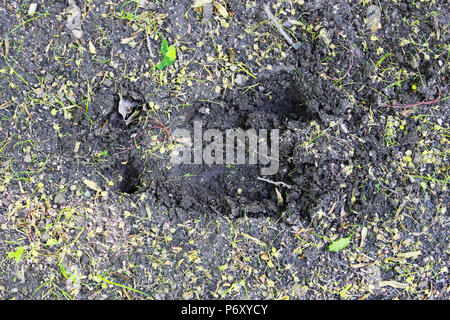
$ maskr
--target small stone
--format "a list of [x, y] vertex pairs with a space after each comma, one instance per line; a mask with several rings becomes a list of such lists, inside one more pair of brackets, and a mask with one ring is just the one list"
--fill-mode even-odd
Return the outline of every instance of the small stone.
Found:
[[203, 6], [203, 13], [202, 24], [207, 24], [211, 19], [213, 15], [213, 5], [210, 3], [205, 3]]
[[376, 31], [376, 30], [381, 28], [381, 12], [379, 7], [375, 5], [372, 5], [368, 7], [366, 12], [367, 22], [366, 24], [368, 29], [372, 31]]
[[247, 76], [240, 74], [238, 74], [235, 79], [235, 83], [239, 86], [243, 86], [247, 82], [248, 78]]
[[310, 248], [306, 248], [304, 251], [305, 256], [308, 261], [313, 261], [317, 259], [319, 255], [319, 252], [317, 248], [315, 247], [308, 247]]
[[83, 36], [83, 32], [81, 28], [81, 9], [76, 5], [74, 0], [68, 0], [69, 4], [69, 14], [67, 18], [66, 27], [70, 30], [71, 30], [73, 35], [77, 38], [79, 39]]
[[43, 243], [44, 241], [44, 243], [48, 241], [50, 237], [50, 235], [46, 232], [42, 235], [41, 239]]
[[149, 10], [155, 10], [157, 7], [155, 3], [147, 0], [141, 0], [139, 4], [139, 7]]
[[428, 280], [425, 280], [421, 281], [418, 285], [418, 286], [421, 290], [425, 290], [428, 289], [429, 285], [429, 281]]
[[44, 79], [47, 84], [51, 84], [52, 83], [54, 79], [53, 75], [52, 75], [49, 73], [46, 74]]
[[203, 114], [210, 114], [210, 109], [206, 107], [200, 107], [198, 111]]
[[301, 42], [297, 42], [292, 45], [292, 46], [294, 50], [298, 50], [302, 47], [302, 43]]
[[72, 33], [77, 39], [81, 39], [83, 35], [83, 31], [79, 30], [72, 30]]
[[287, 28], [293, 27], [292, 26], [292, 20], [287, 20], [282, 23], [282, 27]]
[[31, 162], [31, 158], [30, 154], [26, 154], [24, 158], [24, 162], [26, 163], [30, 163]]
[[28, 10], [28, 15], [32, 15], [36, 12], [37, 8], [37, 3], [31, 3]]
[[106, 78], [103, 82], [103, 84], [107, 87], [111, 87], [113, 84], [112, 80], [108, 78]]
[[65, 203], [66, 198], [65, 196], [65, 192], [60, 192], [62, 193], [57, 194], [54, 199], [54, 201], [55, 203], [60, 205]]

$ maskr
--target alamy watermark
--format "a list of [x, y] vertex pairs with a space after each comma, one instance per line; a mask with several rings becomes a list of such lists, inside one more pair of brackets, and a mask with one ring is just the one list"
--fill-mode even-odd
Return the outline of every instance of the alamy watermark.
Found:
[[241, 165], [246, 164], [253, 165], [257, 164], [261, 166], [260, 171], [261, 175], [274, 175], [278, 173], [279, 165], [279, 129], [259, 129], [258, 132], [254, 129], [249, 129], [245, 131], [241, 129], [229, 129], [222, 131], [215, 129], [208, 129], [203, 131], [202, 121], [194, 121], [194, 131], [193, 133], [186, 129], [176, 129], [171, 135], [177, 143], [171, 153], [171, 163], [175, 165], [186, 164], [202, 164]]

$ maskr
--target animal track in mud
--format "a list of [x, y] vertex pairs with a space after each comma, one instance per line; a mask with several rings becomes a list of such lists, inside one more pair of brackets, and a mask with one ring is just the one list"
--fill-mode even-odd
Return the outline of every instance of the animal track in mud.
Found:
[[[294, 168], [288, 159], [292, 157], [295, 140], [277, 141], [280, 145], [279, 172], [274, 175], [268, 177], [264, 180], [260, 180], [260, 165], [249, 165], [247, 161], [245, 165], [184, 165], [172, 167], [163, 180], [159, 180], [155, 189], [157, 196], [167, 207], [180, 207], [186, 210], [205, 210], [238, 216], [244, 213], [248, 215], [256, 215], [277, 216], [287, 209], [287, 201], [296, 199], [301, 196], [297, 192], [295, 197], [290, 196], [292, 190], [286, 187], [292, 182], [288, 173]], [[309, 111], [307, 103], [298, 86], [289, 74], [285, 74], [282, 81], [266, 81], [264, 85], [271, 89], [251, 95], [247, 95], [232, 93], [220, 104], [214, 104], [202, 102], [187, 112], [185, 127], [192, 132], [195, 121], [201, 121], [205, 129], [218, 129], [222, 131], [239, 128], [244, 130], [253, 129], [258, 133], [260, 129], [277, 129], [283, 132], [287, 120], [295, 120], [299, 122], [308, 122], [318, 116]], [[268, 145], [274, 142], [269, 140]], [[248, 160], [248, 152], [245, 159]]]
[[[118, 187], [119, 191], [125, 193], [135, 193], [141, 180], [152, 181], [145, 190], [154, 194], [159, 202], [169, 208], [179, 208], [183, 210], [205, 211], [237, 216], [244, 213], [250, 215], [279, 216], [280, 213], [293, 206], [288, 201], [299, 202], [306, 185], [294, 192], [285, 186], [294, 182], [289, 176], [289, 172], [297, 168], [291, 161], [295, 140], [280, 141], [279, 172], [265, 180], [260, 180], [260, 165], [230, 165], [185, 164], [173, 166], [168, 170], [169, 161], [153, 158], [144, 163], [150, 173], [143, 173], [140, 165], [130, 161], [121, 167], [120, 172], [121, 180]], [[196, 102], [195, 107], [183, 111], [185, 118], [184, 128], [193, 133], [194, 121], [201, 121], [204, 129], [218, 129], [224, 132], [228, 129], [255, 129], [257, 133], [262, 129], [276, 129], [283, 131], [286, 127], [285, 123], [290, 120], [300, 122], [308, 122], [314, 119], [320, 121], [318, 113], [313, 112], [296, 80], [288, 73], [279, 75], [276, 80], [265, 80], [264, 85], [267, 89], [253, 94], [231, 93], [219, 104]], [[115, 100], [114, 116], [122, 137], [127, 136], [136, 130], [135, 126], [125, 124], [127, 117], [131, 112], [119, 111], [121, 99], [131, 108], [138, 107], [145, 104], [128, 96], [118, 96]], [[306, 207], [312, 206], [306, 198], [300, 201]], [[132, 147], [128, 153], [131, 157], [135, 152]], [[248, 148], [245, 157], [248, 161]], [[269, 150], [271, 141], [267, 141]]]

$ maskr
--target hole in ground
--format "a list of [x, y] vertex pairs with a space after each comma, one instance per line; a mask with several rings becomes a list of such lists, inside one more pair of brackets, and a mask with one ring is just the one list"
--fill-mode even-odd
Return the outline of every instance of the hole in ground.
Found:
[[139, 188], [138, 188], [140, 180], [140, 172], [132, 161], [128, 161], [126, 164], [122, 164], [119, 174], [121, 179], [118, 186], [119, 191], [123, 193], [131, 194], [137, 192]]

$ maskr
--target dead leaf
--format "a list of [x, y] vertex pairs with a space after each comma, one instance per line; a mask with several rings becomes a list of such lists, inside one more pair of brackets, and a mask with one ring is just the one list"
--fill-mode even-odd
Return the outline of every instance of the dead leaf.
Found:
[[121, 39], [121, 44], [127, 44], [134, 40], [137, 36], [136, 34], [136, 36], [132, 36], [132, 37]]
[[84, 179], [83, 182], [86, 186], [95, 191], [100, 192], [102, 191], [101, 188], [99, 188], [95, 182], [87, 179]]
[[246, 238], [265, 248], [266, 247], [265, 243], [262, 242], [258, 239], [245, 233], [241, 232], [240, 234]]
[[281, 204], [283, 203], [283, 198], [281, 194], [278, 190], [279, 189], [275, 187], [275, 189], [277, 197], [278, 203]]
[[196, 0], [192, 6], [192, 8], [197, 8], [202, 7], [206, 4], [209, 4], [213, 1], [211, 0]]
[[364, 246], [364, 242], [366, 238], [368, 230], [367, 227], [364, 226], [361, 231], [361, 234], [360, 247], [363, 247]]
[[390, 281], [381, 281], [380, 283], [380, 287], [389, 286], [394, 287], [392, 288], [402, 289], [406, 289], [410, 286], [409, 285], [392, 280], [388, 280]]
[[74, 149], [74, 153], [78, 153], [81, 143], [82, 142], [77, 141], [75, 144]]
[[214, 2], [214, 6], [221, 15], [225, 18], [227, 18], [229, 14], [228, 13], [227, 9], [221, 4], [216, 1]]
[[122, 116], [125, 121], [129, 113], [131, 113], [133, 108], [135, 107], [137, 103], [124, 98], [120, 95], [119, 105], [118, 107], [118, 111]]
[[415, 259], [419, 257], [422, 254], [421, 251], [412, 251], [410, 252], [400, 253], [397, 255], [398, 257], [407, 259], [410, 258]]

